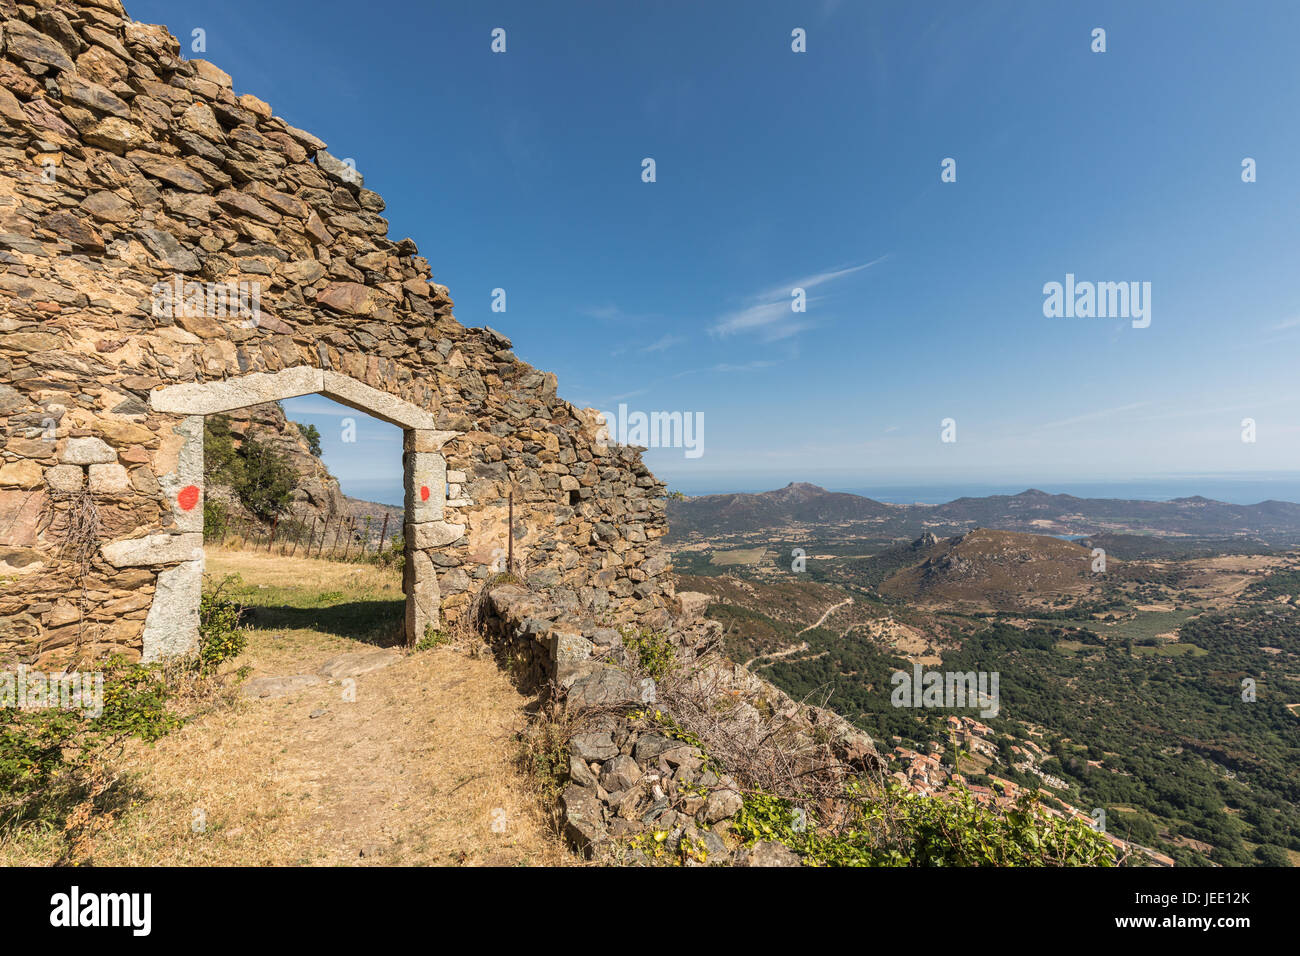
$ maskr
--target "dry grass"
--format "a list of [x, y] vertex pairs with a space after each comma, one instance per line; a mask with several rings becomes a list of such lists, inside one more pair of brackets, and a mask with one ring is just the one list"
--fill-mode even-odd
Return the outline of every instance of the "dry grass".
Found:
[[[281, 699], [241, 700], [211, 709], [151, 747], [133, 744], [113, 768], [128, 775], [139, 794], [110, 830], [97, 836], [90, 861], [98, 865], [561, 865], [572, 861], [546, 820], [532, 782], [515, 767], [516, 738], [526, 725], [530, 699], [522, 696], [492, 662], [442, 647], [407, 655], [390, 667], [355, 678], [355, 702], [347, 702], [341, 682], [322, 683]], [[316, 605], [319, 592], [344, 592], [343, 603], [401, 597], [400, 580], [394, 571], [241, 552], [208, 555], [210, 573], [240, 572], [253, 595], [273, 592], [272, 603]], [[345, 651], [374, 650], [374, 643], [342, 636], [321, 607], [327, 630], [252, 627], [247, 651], [233, 664], [252, 667], [252, 677], [315, 672], [325, 659]], [[50, 864], [54, 840], [30, 834], [0, 846], [0, 865]]]

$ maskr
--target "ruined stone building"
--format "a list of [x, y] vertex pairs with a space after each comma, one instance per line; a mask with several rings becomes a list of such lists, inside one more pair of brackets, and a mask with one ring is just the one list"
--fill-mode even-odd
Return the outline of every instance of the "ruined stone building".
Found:
[[663, 624], [675, 603], [663, 536], [663, 487], [641, 462], [639, 450], [603, 443], [598, 416], [558, 398], [556, 378], [516, 359], [508, 339], [491, 329], [466, 329], [453, 317], [451, 298], [410, 239], [389, 239], [384, 201], [312, 134], [293, 127], [210, 62], [180, 59], [178, 41], [165, 28], [130, 21], [118, 0], [0, 1], [0, 665], [60, 666], [118, 651], [147, 661], [194, 646], [202, 569], [203, 415], [316, 392], [404, 428], [407, 639], [462, 612], [510, 551], [519, 577], [575, 608], [616, 621]]

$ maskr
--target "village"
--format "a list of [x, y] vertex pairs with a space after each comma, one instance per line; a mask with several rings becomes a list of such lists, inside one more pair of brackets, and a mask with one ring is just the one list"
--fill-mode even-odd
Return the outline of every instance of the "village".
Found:
[[[990, 727], [971, 716], [951, 715], [945, 718], [945, 727], [949, 734], [948, 745], [934, 739], [922, 753], [903, 745], [900, 737], [892, 738], [895, 745], [888, 758], [891, 777], [909, 791], [924, 796], [940, 796], [967, 791], [978, 804], [1007, 808], [1014, 807], [1024, 796], [1033, 794], [1051, 799], [1042, 801], [1041, 807], [1049, 816], [1078, 820], [1098, 829], [1098, 818], [1064, 801], [1058, 791], [1066, 791], [1069, 785], [1063, 779], [1043, 771], [1038, 764], [1050, 754], [1035, 742], [1026, 740], [1009, 748], [1018, 760], [1012, 765], [1017, 771], [1037, 777], [1042, 785], [1032, 790], [1013, 781], [986, 773], [989, 785], [971, 782], [961, 771], [961, 758], [969, 758], [977, 767], [989, 767], [999, 759], [999, 746]], [[1175, 860], [1164, 854], [1120, 839], [1105, 831], [1104, 824], [1099, 829], [1104, 838], [1119, 849], [1146, 857], [1153, 865], [1173, 867]], [[958, 755], [956, 766], [951, 761], [954, 752]]]

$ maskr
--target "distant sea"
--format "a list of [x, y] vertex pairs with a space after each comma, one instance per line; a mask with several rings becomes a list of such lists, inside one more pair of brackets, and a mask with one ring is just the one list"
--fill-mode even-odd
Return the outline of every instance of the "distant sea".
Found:
[[833, 487], [827, 490], [847, 492], [890, 503], [942, 504], [961, 497], [985, 497], [995, 495], [1015, 495], [1032, 487], [1050, 494], [1066, 494], [1081, 498], [1106, 498], [1132, 500], [1164, 501], [1176, 498], [1198, 496], [1234, 504], [1254, 504], [1266, 500], [1300, 502], [1300, 478], [1286, 480], [1220, 479], [1156, 479], [1144, 481], [989, 484]]
[[340, 481], [340, 486], [344, 495], [362, 500], [389, 505], [399, 508], [403, 507], [404, 491], [401, 479], [394, 480], [390, 478], [372, 479], [345, 478]]

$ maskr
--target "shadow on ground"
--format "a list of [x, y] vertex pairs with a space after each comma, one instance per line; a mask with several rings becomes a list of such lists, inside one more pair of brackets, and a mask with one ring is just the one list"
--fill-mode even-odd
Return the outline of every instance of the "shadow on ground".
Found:
[[241, 622], [258, 630], [286, 629], [308, 629], [352, 639], [382, 647], [400, 646], [404, 643], [403, 625], [406, 603], [402, 600], [372, 600], [348, 602], [317, 608], [305, 608], [286, 605], [246, 607]]

